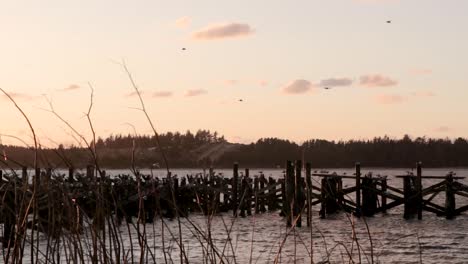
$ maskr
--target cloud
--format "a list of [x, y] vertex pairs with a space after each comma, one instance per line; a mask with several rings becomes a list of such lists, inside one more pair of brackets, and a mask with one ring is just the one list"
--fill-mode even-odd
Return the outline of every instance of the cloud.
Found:
[[183, 16], [183, 17], [178, 18], [175, 22], [176, 27], [181, 28], [185, 28], [189, 27], [192, 21], [192, 19], [191, 18], [187, 16]]
[[67, 87], [62, 89], [59, 89], [59, 91], [61, 91], [65, 92], [70, 91], [77, 90], [81, 88], [80, 86], [75, 84], [72, 84]]
[[206, 90], [202, 89], [190, 89], [192, 90], [187, 90], [184, 94], [185, 97], [190, 97], [206, 94], [207, 92]]
[[320, 82], [319, 85], [319, 86], [324, 87], [333, 87], [346, 86], [350, 86], [353, 82], [353, 80], [348, 78], [328, 78], [330, 79], [325, 79]]
[[151, 95], [154, 97], [170, 97], [174, 94], [172, 92], [168, 91], [158, 91], [160, 92], [155, 92]]
[[435, 95], [433, 92], [429, 91], [417, 91], [419, 92], [415, 92], [411, 93], [411, 96], [416, 97], [422, 98], [425, 97], [434, 97]]
[[451, 129], [447, 126], [440, 126], [434, 129], [436, 130], [434, 131], [439, 132], [449, 132]]
[[[32, 100], [36, 98], [36, 96], [32, 96], [24, 93], [12, 92], [8, 92], [9, 95], [15, 100], [28, 100], [26, 101]], [[4, 94], [2, 94], [1, 98], [5, 100], [9, 100], [9, 98]]]
[[248, 24], [238, 23], [225, 23], [223, 24], [216, 24], [208, 26], [192, 33], [192, 38], [196, 40], [212, 40], [230, 38], [241, 37], [245, 37], [250, 35], [254, 33], [254, 30]]
[[429, 75], [433, 73], [433, 72], [431, 69], [427, 69], [421, 68], [419, 69], [412, 69], [408, 72], [412, 75], [420, 76], [421, 75]]
[[375, 99], [378, 103], [383, 104], [396, 104], [404, 102], [406, 99], [406, 98], [400, 95], [392, 94], [383, 94], [375, 97]]
[[385, 87], [394, 86], [398, 84], [398, 82], [388, 77], [377, 74], [372, 74], [374, 75], [364, 75], [360, 77], [360, 83], [362, 86], [369, 87]]
[[302, 94], [308, 92], [312, 90], [314, 86], [313, 85], [310, 81], [305, 80], [301, 79], [297, 79], [299, 80], [295, 80], [289, 83], [285, 86], [281, 88], [281, 90], [283, 93], [290, 94]]

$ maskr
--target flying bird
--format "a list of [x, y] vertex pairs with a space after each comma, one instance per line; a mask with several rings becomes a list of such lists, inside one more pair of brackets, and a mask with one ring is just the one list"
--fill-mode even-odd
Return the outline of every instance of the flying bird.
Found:
[[243, 99], [239, 99], [239, 102], [243, 102]]
[[390, 24], [392, 21], [391, 20], [387, 20], [386, 23]]
[[186, 50], [185, 46], [183, 49], [182, 47], [182, 51], [185, 51]]
[[324, 89], [328, 90], [332, 88], [329, 87], [324, 87]]

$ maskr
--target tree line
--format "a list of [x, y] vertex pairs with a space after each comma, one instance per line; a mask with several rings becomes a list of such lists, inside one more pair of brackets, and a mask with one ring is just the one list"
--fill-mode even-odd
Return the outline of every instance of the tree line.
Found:
[[[368, 140], [358, 140], [338, 141], [318, 139], [312, 139], [299, 144], [289, 140], [274, 138], [263, 138], [251, 144], [234, 144], [227, 142], [223, 135], [207, 130], [200, 130], [194, 133], [188, 131], [184, 134], [177, 132], [169, 132], [160, 135], [161, 149], [157, 146], [155, 136], [141, 135], [112, 135], [106, 138], [100, 138], [95, 142], [100, 166], [106, 168], [130, 168], [133, 161], [137, 167], [163, 167], [161, 155], [161, 150], [166, 154], [171, 168], [192, 167], [231, 167], [234, 162], [239, 162], [242, 166], [270, 168], [283, 167], [286, 160], [302, 159], [311, 162], [314, 168], [326, 168], [351, 167], [357, 161], [368, 167], [413, 167], [416, 161], [422, 161], [425, 167], [455, 167], [468, 166], [468, 142], [466, 138], [447, 139], [441, 139], [422, 137], [411, 138], [408, 134], [401, 138], [378, 137]], [[93, 163], [91, 156], [86, 148], [76, 146], [66, 147], [61, 145], [56, 148], [40, 149], [38, 161], [42, 167], [72, 167], [80, 168]], [[15, 146], [6, 146], [0, 145], [1, 160], [0, 164], [2, 168], [23, 166], [31, 166], [34, 154], [31, 148]], [[210, 156], [211, 150], [220, 145], [226, 145], [235, 146], [215, 156]]]

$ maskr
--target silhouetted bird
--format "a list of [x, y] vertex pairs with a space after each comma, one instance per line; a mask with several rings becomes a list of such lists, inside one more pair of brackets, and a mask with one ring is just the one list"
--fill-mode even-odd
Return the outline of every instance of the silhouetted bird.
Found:
[[329, 89], [331, 88], [329, 87], [324, 87], [324, 89], [328, 90]]
[[187, 48], [182, 48], [183, 51], [187, 50], [185, 49]]
[[243, 99], [239, 99], [239, 102], [243, 102]]
[[391, 20], [387, 20], [386, 23], [390, 24], [392, 21]]

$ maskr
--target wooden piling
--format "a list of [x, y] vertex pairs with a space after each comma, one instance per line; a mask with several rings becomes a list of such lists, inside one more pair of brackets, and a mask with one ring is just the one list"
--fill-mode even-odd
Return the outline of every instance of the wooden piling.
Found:
[[74, 181], [74, 169], [75, 171], [74, 167], [69, 167], [68, 170], [68, 181], [69, 183], [73, 183]]
[[238, 168], [239, 166], [237, 162], [233, 164], [233, 169], [232, 188], [232, 199], [231, 199], [233, 214], [236, 218], [237, 215], [238, 205], [238, 176], [239, 176], [238, 172]]
[[361, 165], [358, 161], [355, 165], [355, 177], [356, 195], [356, 200], [355, 202], [356, 204], [355, 214], [358, 218], [361, 214], [361, 172]]
[[94, 171], [95, 173], [95, 167], [92, 165], [88, 165], [86, 168], [86, 175], [88, 179], [96, 180], [95, 179], [94, 175], [95, 177]]
[[22, 179], [24, 187], [27, 188], [27, 187], [29, 183], [27, 168], [28, 167], [24, 166], [22, 168]]
[[[268, 211], [271, 212], [277, 210], [278, 201], [277, 197], [277, 193], [276, 182], [273, 178], [269, 177], [268, 180], [268, 184], [269, 188], [268, 193]], [[273, 185], [275, 185], [274, 189], [273, 186]], [[281, 192], [281, 189], [280, 190]]]
[[245, 178], [246, 182], [245, 191], [244, 203], [247, 214], [248, 215], [250, 216], [252, 213], [252, 179], [250, 178], [249, 169], [246, 168], [245, 171]]
[[455, 194], [453, 186], [453, 175], [454, 174], [450, 173], [446, 176], [445, 184], [446, 182], [446, 190], [445, 211], [446, 219], [453, 219], [455, 216], [455, 211], [456, 205], [455, 198]]
[[404, 219], [409, 219], [417, 212], [417, 208], [415, 206], [415, 198], [417, 198], [411, 183], [413, 176], [405, 176], [407, 177], [403, 177], [403, 185], [404, 205]]
[[386, 213], [387, 199], [386, 195], [387, 193], [387, 179], [382, 179], [381, 184], [381, 189], [382, 193], [381, 200], [381, 207], [383, 208], [382, 213]]
[[312, 187], [311, 168], [311, 163], [307, 162], [306, 165], [306, 177], [307, 197], [307, 226], [310, 227], [312, 222], [312, 204], [311, 206], [312, 198]]
[[294, 168], [291, 161], [287, 161], [286, 164], [286, 177], [285, 181], [286, 193], [286, 197], [285, 206], [286, 211], [285, 213], [287, 217], [287, 226], [291, 226], [293, 222], [294, 212], [294, 208], [295, 200], [294, 202], [295, 195], [294, 172]]
[[322, 178], [321, 181], [321, 202], [320, 217], [325, 220], [327, 212], [326, 211], [327, 205], [326, 207], [327, 201], [327, 189], [328, 191], [327, 184], [327, 180], [326, 178]]
[[415, 187], [416, 187], [417, 197], [417, 208], [418, 220], [421, 220], [422, 218], [423, 199], [422, 198], [422, 164], [421, 162], [417, 162], [417, 175]]
[[[259, 203], [259, 209], [261, 213], [266, 212], [266, 206], [265, 208], [266, 198], [266, 193], [267, 192], [263, 191], [259, 194], [260, 198], [257, 199]], [[263, 190], [264, 190], [266, 183], [267, 185], [267, 179], [266, 181], [265, 177], [262, 172], [259, 179], [260, 185], [260, 189]]]
[[259, 198], [259, 179], [256, 175], [254, 178], [254, 198], [255, 196], [254, 204], [255, 212], [257, 215], [260, 211], [260, 199], [262, 198]]
[[301, 227], [302, 223], [301, 212], [305, 203], [304, 204], [303, 186], [303, 182], [301, 174], [302, 172], [302, 161], [300, 160], [296, 160], [295, 167], [295, 179], [294, 186], [295, 184], [294, 192], [295, 190], [294, 204], [293, 213], [294, 219], [297, 219], [296, 224], [297, 227]]
[[362, 186], [361, 184], [362, 192], [362, 215], [366, 216], [367, 217], [372, 216], [374, 215], [377, 208], [377, 196], [375, 191], [376, 187], [376, 184], [372, 176], [367, 176], [362, 179]]
[[245, 217], [246, 215], [246, 207], [247, 201], [246, 203], [247, 191], [247, 177], [245, 176], [241, 179], [240, 204], [239, 202], [240, 211], [240, 215], [241, 217]]

